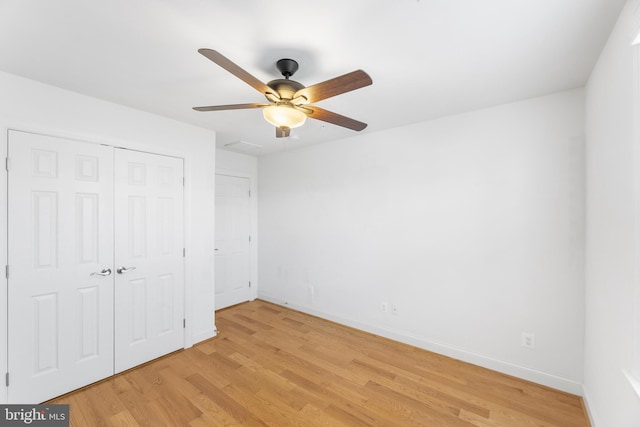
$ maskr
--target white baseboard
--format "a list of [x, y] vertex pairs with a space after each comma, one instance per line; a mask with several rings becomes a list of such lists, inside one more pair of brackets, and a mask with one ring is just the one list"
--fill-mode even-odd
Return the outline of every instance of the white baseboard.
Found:
[[290, 303], [276, 297], [259, 292], [258, 298], [263, 300], [335, 322], [384, 337], [466, 362], [529, 381], [580, 396], [583, 394], [583, 388], [581, 383], [573, 380], [560, 377], [556, 375], [492, 358], [487, 356], [471, 352], [467, 350], [401, 331], [372, 325], [355, 320], [320, 311], [308, 306]]
[[595, 420], [596, 418], [589, 404], [589, 395], [587, 390], [583, 387], [582, 395], [583, 399], [583, 403], [585, 408], [586, 415], [588, 416], [590, 423], [591, 427], [595, 427], [599, 424], [596, 424]]
[[189, 348], [198, 343], [214, 337], [217, 336], [217, 329], [214, 327], [213, 329], [209, 329], [203, 332], [196, 334], [191, 337], [191, 341], [186, 343], [185, 348]]

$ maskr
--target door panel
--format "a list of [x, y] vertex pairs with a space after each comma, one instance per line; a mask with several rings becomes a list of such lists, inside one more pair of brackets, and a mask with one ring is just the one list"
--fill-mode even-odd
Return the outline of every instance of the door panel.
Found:
[[216, 175], [216, 195], [215, 218], [216, 240], [215, 271], [215, 308], [219, 309], [250, 300], [250, 217], [249, 213], [250, 201], [250, 179], [223, 175]]
[[184, 241], [183, 218], [183, 163], [182, 159], [128, 150], [115, 149], [115, 217], [117, 233], [115, 243], [116, 288], [115, 293], [116, 321], [115, 326], [116, 344], [115, 371], [119, 372], [184, 347], [184, 319], [184, 260], [183, 255]]
[[113, 275], [93, 275], [113, 266], [113, 161], [112, 148], [98, 145], [10, 130], [8, 142], [9, 163], [8, 182], [8, 252], [10, 273], [8, 283], [9, 310], [8, 315], [8, 362], [10, 375], [9, 402], [18, 403], [43, 401], [113, 374]]

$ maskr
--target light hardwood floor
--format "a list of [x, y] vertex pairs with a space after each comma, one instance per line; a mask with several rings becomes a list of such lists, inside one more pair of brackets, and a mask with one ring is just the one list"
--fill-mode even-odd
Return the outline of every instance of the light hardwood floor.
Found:
[[72, 426], [237, 426], [499, 426], [589, 426], [581, 398], [353, 329], [259, 300], [216, 312], [217, 337], [54, 400], [49, 403], [69, 403]]

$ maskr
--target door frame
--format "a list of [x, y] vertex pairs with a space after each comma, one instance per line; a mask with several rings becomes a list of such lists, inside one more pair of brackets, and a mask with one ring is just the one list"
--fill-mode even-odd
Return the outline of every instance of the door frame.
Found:
[[[0, 317], [0, 349], [4, 347], [4, 351], [0, 351], [0, 372], [7, 373], [8, 371], [8, 281], [6, 274], [1, 274], [2, 278], [0, 286], [0, 313], [6, 314]], [[2, 174], [0, 172], [0, 188], [6, 189], [0, 194], [0, 205], [5, 206], [5, 209], [0, 209], [0, 225], [0, 242], [4, 242], [0, 247], [0, 265], [7, 265], [8, 261], [8, 173], [5, 167]], [[0, 159], [7, 157], [8, 143], [8, 134], [9, 128], [0, 128]], [[8, 388], [5, 382], [0, 379], [2, 382], [2, 387], [0, 387], [0, 402], [6, 402], [8, 395]]]
[[250, 273], [250, 281], [252, 285], [250, 289], [250, 301], [257, 299], [258, 279], [258, 235], [257, 214], [256, 216], [258, 195], [257, 188], [257, 177], [251, 174], [225, 169], [220, 169], [216, 168], [215, 172], [216, 176], [220, 175], [238, 178], [248, 179], [250, 191], [249, 211], [250, 233], [251, 237], [250, 248], [250, 259], [249, 263]]
[[[183, 151], [154, 146], [130, 140], [118, 140], [113, 138], [70, 132], [64, 129], [1, 121], [0, 126], [0, 164], [3, 158], [7, 158], [8, 152], [8, 131], [17, 131], [73, 140], [88, 143], [98, 144], [179, 158], [183, 160], [183, 176], [185, 181], [183, 197], [183, 209], [184, 245], [186, 252], [184, 259], [184, 317], [186, 321], [183, 348], [189, 348], [195, 343], [216, 335], [217, 329], [214, 323], [212, 333], [195, 331], [192, 325], [192, 321], [194, 313], [192, 288], [193, 278], [190, 254], [194, 253], [193, 244], [191, 237], [192, 229], [189, 219], [192, 215], [192, 189], [190, 185], [191, 167], [191, 156], [185, 156]], [[0, 404], [8, 402], [8, 388], [3, 377], [9, 372], [8, 361], [8, 280], [5, 273], [0, 273], [0, 313], [6, 313], [0, 316]], [[0, 209], [0, 268], [8, 263], [8, 172], [5, 166], [0, 174], [0, 201], [6, 209]], [[211, 309], [213, 317], [214, 302], [212, 298], [211, 303]]]

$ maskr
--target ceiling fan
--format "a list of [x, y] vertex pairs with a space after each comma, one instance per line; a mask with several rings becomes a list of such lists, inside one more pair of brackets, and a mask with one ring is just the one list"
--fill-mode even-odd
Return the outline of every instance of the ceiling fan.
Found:
[[337, 125], [357, 131], [363, 130], [367, 124], [310, 104], [344, 93], [367, 86], [372, 84], [372, 80], [368, 74], [361, 70], [357, 70], [329, 80], [307, 87], [296, 81], [289, 79], [298, 69], [298, 63], [292, 59], [281, 59], [277, 61], [276, 66], [284, 78], [273, 80], [265, 84], [215, 50], [203, 48], [198, 50], [199, 53], [245, 82], [264, 95], [269, 103], [251, 103], [197, 107], [193, 107], [197, 111], [213, 111], [243, 109], [262, 108], [265, 120], [276, 127], [276, 137], [288, 137], [291, 129], [302, 125], [308, 117]]

